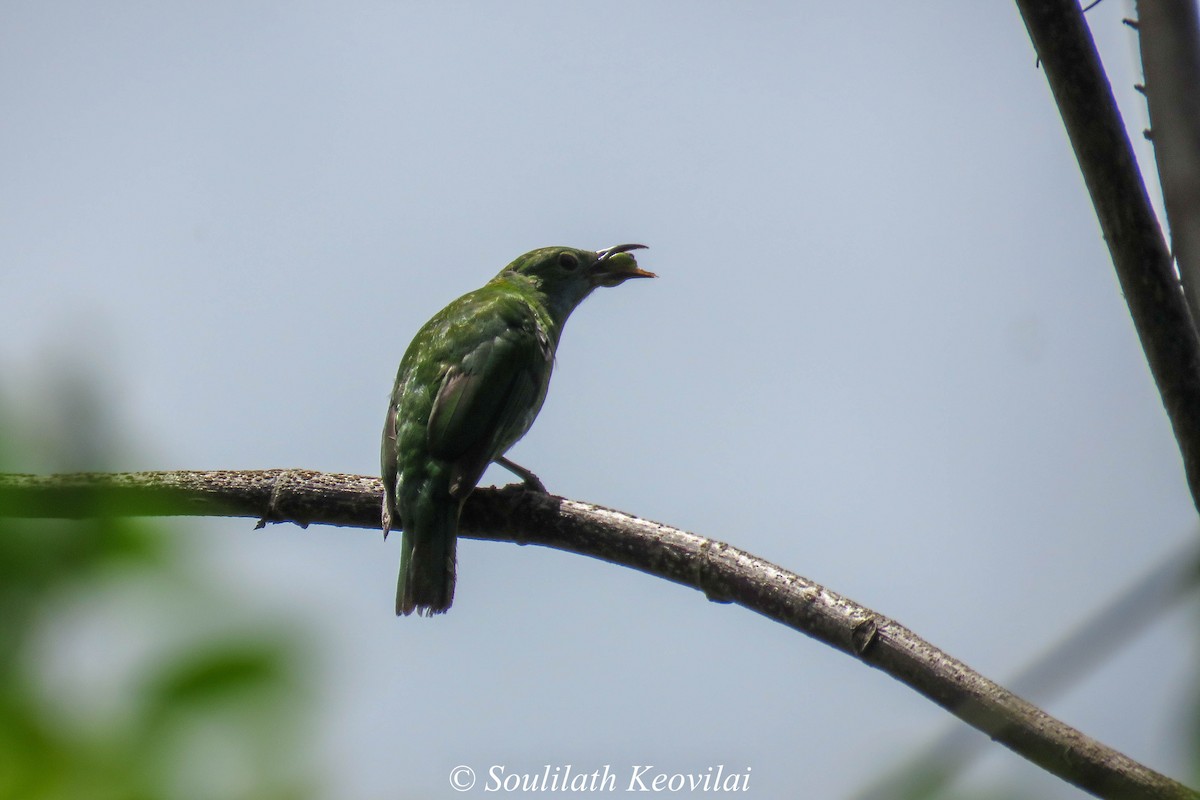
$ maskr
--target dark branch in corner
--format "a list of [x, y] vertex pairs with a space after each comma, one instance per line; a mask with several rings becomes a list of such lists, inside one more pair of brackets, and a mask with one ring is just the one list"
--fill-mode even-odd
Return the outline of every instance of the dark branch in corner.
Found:
[[[460, 532], [466, 537], [547, 546], [627, 566], [702, 591], [712, 601], [734, 603], [808, 635], [893, 676], [984, 733], [1052, 773], [1102, 798], [1200, 798], [1199, 794], [1089, 738], [971, 670], [894, 621], [806, 579], [730, 545], [605, 508], [549, 495], [532, 494], [516, 486], [474, 491], [464, 510]], [[378, 532], [382, 486], [376, 478], [298, 470], [163, 472], [48, 476], [0, 475], [0, 516], [58, 518], [137, 515], [239, 516], [268, 521], [360, 527]]]
[[1195, 506], [1200, 510], [1200, 346], [1160, 228], [1152, 208], [1110, 86], [1082, 14], [1075, 0], [1016, 0], [1048, 80], [1090, 194], [1140, 341], [1157, 385], [1181, 451], [1185, 473]]
[[1156, 0], [1138, 3], [1138, 37], [1145, 81], [1143, 92], [1146, 96], [1153, 134], [1152, 138], [1166, 213], [1170, 224], [1173, 251], [1193, 320], [1200, 320], [1200, 17], [1195, 0]]

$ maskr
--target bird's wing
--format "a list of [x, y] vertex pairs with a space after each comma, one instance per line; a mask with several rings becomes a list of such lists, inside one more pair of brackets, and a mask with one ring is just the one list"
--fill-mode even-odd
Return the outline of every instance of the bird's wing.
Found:
[[478, 342], [462, 359], [447, 370], [433, 405], [427, 427], [429, 454], [453, 462], [450, 490], [453, 496], [464, 497], [473, 489], [487, 466], [527, 431], [544, 398], [553, 356], [548, 343], [528, 313], [506, 314], [496, 316], [497, 324], [491, 325]]
[[382, 477], [384, 489], [384, 500], [382, 512], [382, 523], [385, 540], [391, 526], [401, 524], [397, 507], [396, 489], [399, 470], [396, 438], [397, 434], [396, 424], [397, 406], [394, 400], [389, 403], [381, 445], [381, 455]]

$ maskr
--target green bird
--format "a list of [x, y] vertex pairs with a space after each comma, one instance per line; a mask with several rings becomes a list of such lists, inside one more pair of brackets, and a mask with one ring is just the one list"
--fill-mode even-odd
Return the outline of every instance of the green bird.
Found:
[[617, 286], [629, 279], [657, 277], [639, 268], [630, 251], [646, 247], [638, 244], [621, 244], [597, 252], [565, 247], [538, 248], [519, 257], [482, 287], [455, 300], [430, 319], [415, 336], [401, 360], [386, 418], [381, 450], [382, 475], [385, 493], [381, 518], [385, 537], [394, 523], [403, 528], [396, 606], [397, 615], [444, 613], [451, 605], [455, 588], [457, 527], [462, 506], [490, 463], [496, 462], [518, 475], [531, 490], [546, 491], [534, 474], [503, 457], [506, 451], [528, 431], [545, 400], [560, 335], [570, 313], [596, 288]]

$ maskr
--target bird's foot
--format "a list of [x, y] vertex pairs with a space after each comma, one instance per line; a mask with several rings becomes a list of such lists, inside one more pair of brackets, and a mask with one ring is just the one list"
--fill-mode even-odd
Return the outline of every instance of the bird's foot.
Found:
[[526, 490], [537, 493], [544, 494], [548, 494], [548, 491], [542, 481], [531, 471], [504, 457], [499, 457], [495, 462], [520, 478]]

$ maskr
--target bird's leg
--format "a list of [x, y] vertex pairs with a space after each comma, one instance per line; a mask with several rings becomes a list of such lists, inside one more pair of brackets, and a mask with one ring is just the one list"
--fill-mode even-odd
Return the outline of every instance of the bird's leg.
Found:
[[508, 470], [520, 478], [528, 490], [543, 494], [547, 494], [548, 492], [545, 486], [539, 478], [531, 471], [502, 456], [495, 460], [496, 463]]

